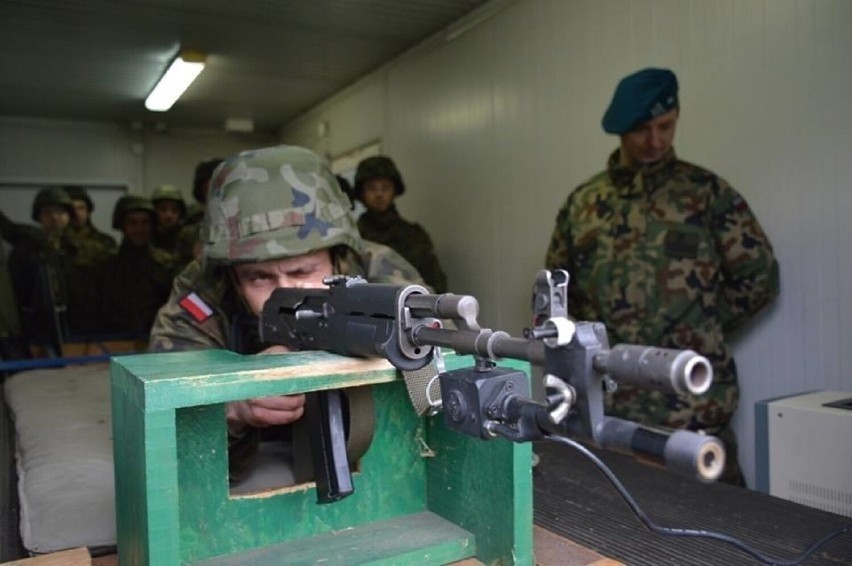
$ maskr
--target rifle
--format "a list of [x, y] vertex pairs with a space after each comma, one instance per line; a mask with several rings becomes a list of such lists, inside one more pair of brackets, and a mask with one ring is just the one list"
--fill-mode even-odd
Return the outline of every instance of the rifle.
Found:
[[[604, 395], [620, 383], [669, 392], [703, 394], [711, 386], [713, 369], [707, 359], [693, 351], [620, 344], [610, 348], [603, 323], [571, 320], [567, 313], [568, 272], [541, 270], [536, 277], [532, 293], [533, 326], [522, 339], [478, 325], [479, 302], [470, 295], [432, 294], [421, 285], [372, 284], [359, 277], [334, 276], [323, 279], [328, 288], [312, 289], [276, 288], [265, 304], [260, 319], [260, 340], [269, 344], [282, 344], [296, 350], [325, 350], [346, 356], [383, 357], [404, 372], [415, 372], [440, 359], [440, 347], [475, 356], [473, 368], [432, 372], [432, 378], [415, 386], [423, 387], [432, 413], [443, 409], [445, 424], [450, 430], [487, 440], [499, 436], [518, 442], [565, 436], [651, 460], [704, 481], [716, 480], [723, 470], [725, 454], [722, 443], [716, 438], [687, 430], [665, 431], [604, 415]], [[323, 399], [312, 441], [319, 502], [329, 502], [352, 493], [339, 398]], [[545, 370], [546, 401], [534, 400], [529, 394], [529, 380], [525, 372], [495, 366], [499, 358], [523, 359]], [[441, 390], [432, 400], [435, 379]]]

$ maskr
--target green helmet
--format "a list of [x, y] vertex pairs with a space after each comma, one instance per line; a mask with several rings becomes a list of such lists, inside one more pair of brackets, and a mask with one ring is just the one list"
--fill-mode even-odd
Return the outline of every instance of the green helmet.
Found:
[[341, 190], [333, 174], [317, 154], [299, 147], [282, 145], [273, 147], [243, 152], [227, 159], [214, 171], [209, 192], [203, 230], [203, 256], [206, 262], [224, 264], [259, 262], [296, 256], [341, 245], [348, 246], [359, 253], [361, 249], [361, 240], [348, 198]]
[[68, 211], [69, 215], [74, 215], [74, 210], [72, 201], [67, 192], [62, 187], [52, 187], [41, 189], [37, 194], [33, 202], [31, 213], [33, 221], [38, 222], [41, 207], [47, 205], [57, 205], [65, 207]]
[[185, 217], [187, 211], [185, 202], [181, 192], [175, 185], [165, 184], [156, 188], [153, 192], [150, 199], [152, 203], [156, 205], [157, 202], [161, 200], [172, 200], [177, 202], [181, 212], [181, 218]]
[[394, 183], [396, 196], [403, 195], [405, 188], [400, 172], [390, 158], [383, 156], [374, 156], [362, 160], [358, 165], [356, 172], [353, 189], [356, 198], [361, 199], [364, 184], [370, 179], [379, 178], [388, 178]]
[[64, 189], [72, 200], [81, 200], [85, 202], [88, 210], [91, 213], [94, 209], [94, 204], [91, 198], [85, 188], [80, 186], [65, 186]]
[[194, 174], [192, 194], [196, 201], [201, 204], [206, 203], [206, 185], [218, 165], [225, 160], [221, 158], [214, 158], [209, 160], [201, 162], [197, 165]]
[[124, 216], [129, 212], [139, 210], [149, 212], [153, 222], [154, 215], [154, 208], [151, 202], [148, 198], [138, 195], [124, 195], [117, 201], [113, 211], [112, 226], [113, 230], [122, 230]]

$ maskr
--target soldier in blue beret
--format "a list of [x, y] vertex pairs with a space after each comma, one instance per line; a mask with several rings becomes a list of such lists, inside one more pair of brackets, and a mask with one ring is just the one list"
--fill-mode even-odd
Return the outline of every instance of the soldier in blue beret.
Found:
[[565, 269], [571, 274], [568, 311], [579, 320], [601, 320], [608, 328], [610, 343], [651, 344], [667, 348], [692, 349], [708, 357], [714, 368], [714, 385], [701, 397], [666, 394], [622, 386], [608, 397], [607, 413], [649, 425], [703, 431], [719, 437], [726, 445], [727, 459], [722, 481], [744, 484], [738, 463], [736, 438], [729, 423], [740, 399], [736, 370], [728, 342], [728, 336], [776, 298], [779, 291], [778, 267], [770, 242], [743, 197], [715, 173], [677, 158], [672, 147], [679, 115], [678, 84], [675, 74], [668, 69], [646, 68], [621, 79], [602, 121], [603, 131], [620, 136], [620, 145], [610, 156], [605, 169], [574, 190], [559, 211], [545, 261], [548, 269]]

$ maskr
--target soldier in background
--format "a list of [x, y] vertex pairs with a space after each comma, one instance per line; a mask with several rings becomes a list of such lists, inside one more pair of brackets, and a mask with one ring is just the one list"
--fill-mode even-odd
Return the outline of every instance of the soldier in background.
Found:
[[363, 203], [367, 210], [358, 218], [358, 227], [363, 238], [391, 247], [417, 268], [425, 281], [436, 293], [444, 293], [447, 289], [447, 281], [434, 250], [434, 246], [427, 232], [418, 224], [409, 222], [400, 216], [394, 204], [395, 198], [403, 194], [405, 187], [400, 172], [390, 158], [382, 156], [374, 156], [361, 161], [357, 167], [353, 189], [355, 197]]
[[222, 158], [214, 158], [198, 164], [195, 169], [193, 183], [193, 196], [196, 201], [189, 209], [179, 238], [176, 252], [178, 265], [184, 266], [200, 255], [201, 249], [200, 229], [202, 225], [212, 174], [216, 167], [224, 161]]
[[102, 266], [97, 281], [99, 290], [101, 331], [110, 338], [146, 340], [158, 309], [167, 301], [174, 274], [174, 256], [151, 245], [155, 214], [154, 208], [149, 199], [136, 195], [125, 195], [117, 202], [113, 214], [113, 229], [121, 231], [124, 236], [119, 247]]
[[91, 249], [93, 253], [97, 254], [102, 258], [106, 258], [109, 253], [117, 248], [117, 243], [113, 237], [95, 228], [91, 219], [91, 214], [94, 209], [94, 203], [85, 188], [77, 186], [65, 186], [65, 190], [71, 199], [74, 210], [70, 223], [70, 229], [78, 241], [87, 244]]
[[[16, 265], [10, 266], [5, 246], [0, 245], [3, 272], [0, 278], [0, 349], [3, 359], [15, 359], [30, 358], [32, 354], [29, 347], [35, 321], [31, 316], [22, 330], [20, 316], [26, 311], [20, 307], [26, 303], [26, 309], [33, 309], [33, 297], [27, 290], [32, 288], [39, 275], [39, 264], [32, 260], [33, 250], [40, 250], [47, 245], [47, 237], [40, 227], [13, 222], [0, 210], [0, 237], [14, 247], [18, 247], [28, 252], [22, 252], [21, 257], [15, 259]], [[16, 285], [25, 291], [23, 301], [17, 301], [15, 290]], [[55, 338], [51, 339], [53, 348], [60, 348]], [[53, 328], [52, 324], [48, 323], [47, 328]], [[47, 317], [47, 321], [52, 321], [52, 317]]]
[[[8, 269], [5, 245], [0, 245], [0, 286], [0, 359], [7, 360], [21, 359], [30, 357], [22, 339], [17, 304]], [[6, 375], [0, 372], [0, 379]]]
[[9, 258], [9, 271], [18, 306], [24, 341], [27, 345], [48, 355], [55, 356], [62, 354], [62, 344], [67, 341], [84, 340], [95, 330], [96, 318], [93, 312], [96, 297], [93, 287], [94, 271], [102, 257], [92, 245], [75, 237], [69, 228], [74, 211], [73, 203], [65, 190], [57, 186], [40, 190], [34, 198], [31, 215], [41, 228], [11, 223], [3, 218], [3, 236], [14, 246]]
[[[202, 257], [191, 262], [176, 279], [169, 301], [159, 312], [151, 333], [149, 351], [160, 352], [225, 348], [245, 354], [287, 351], [282, 345], [268, 348], [259, 342], [257, 318], [273, 290], [279, 287], [324, 288], [323, 278], [335, 274], [360, 275], [371, 282], [397, 284], [422, 282], [415, 269], [390, 248], [362, 240], [350, 211], [350, 204], [322, 159], [311, 151], [294, 146], [278, 146], [240, 153], [228, 159], [215, 170], [203, 232], [205, 236]], [[226, 411], [229, 433], [231, 477], [236, 480], [244, 475], [259, 438], [259, 429], [292, 423], [302, 417], [305, 395], [279, 396], [228, 403]]]
[[622, 386], [608, 399], [608, 414], [652, 425], [703, 431], [722, 439], [728, 454], [722, 481], [744, 485], [738, 463], [736, 438], [729, 424], [739, 399], [736, 369], [726, 338], [777, 297], [779, 286], [778, 266], [770, 243], [744, 198], [713, 172], [678, 159], [672, 146], [679, 113], [677, 78], [666, 69], [645, 69], [623, 78], [602, 121], [604, 131], [620, 136], [620, 147], [610, 155], [606, 169], [573, 191], [558, 214], [544, 264], [550, 269], [564, 268], [570, 274], [568, 311], [579, 320], [600, 320], [608, 327], [610, 343], [632, 343], [698, 351], [712, 362], [715, 379], [709, 392], [701, 397], [673, 395]]
[[165, 184], [156, 188], [151, 195], [151, 199], [155, 212], [155, 222], [151, 242], [153, 246], [171, 254], [176, 254], [179, 238], [187, 212], [185, 201], [179, 189], [173, 185]]

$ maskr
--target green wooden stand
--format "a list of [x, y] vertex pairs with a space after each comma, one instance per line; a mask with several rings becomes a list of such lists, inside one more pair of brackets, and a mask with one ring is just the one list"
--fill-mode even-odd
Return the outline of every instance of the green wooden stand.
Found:
[[[356, 360], [318, 351], [266, 356], [244, 356], [221, 350], [114, 357], [111, 368], [118, 541], [118, 554], [121, 565], [222, 564], [443, 564], [474, 557], [486, 564], [533, 564], [531, 444], [514, 444], [502, 439], [483, 441], [445, 430], [442, 417], [416, 417], [398, 373], [384, 360]], [[230, 495], [227, 477], [227, 438], [224, 403], [246, 398], [361, 386], [373, 387], [376, 426], [372, 443], [353, 478], [356, 493], [334, 504], [318, 505], [313, 483], [246, 496]], [[448, 369], [472, 365], [469, 357], [447, 356]]]

